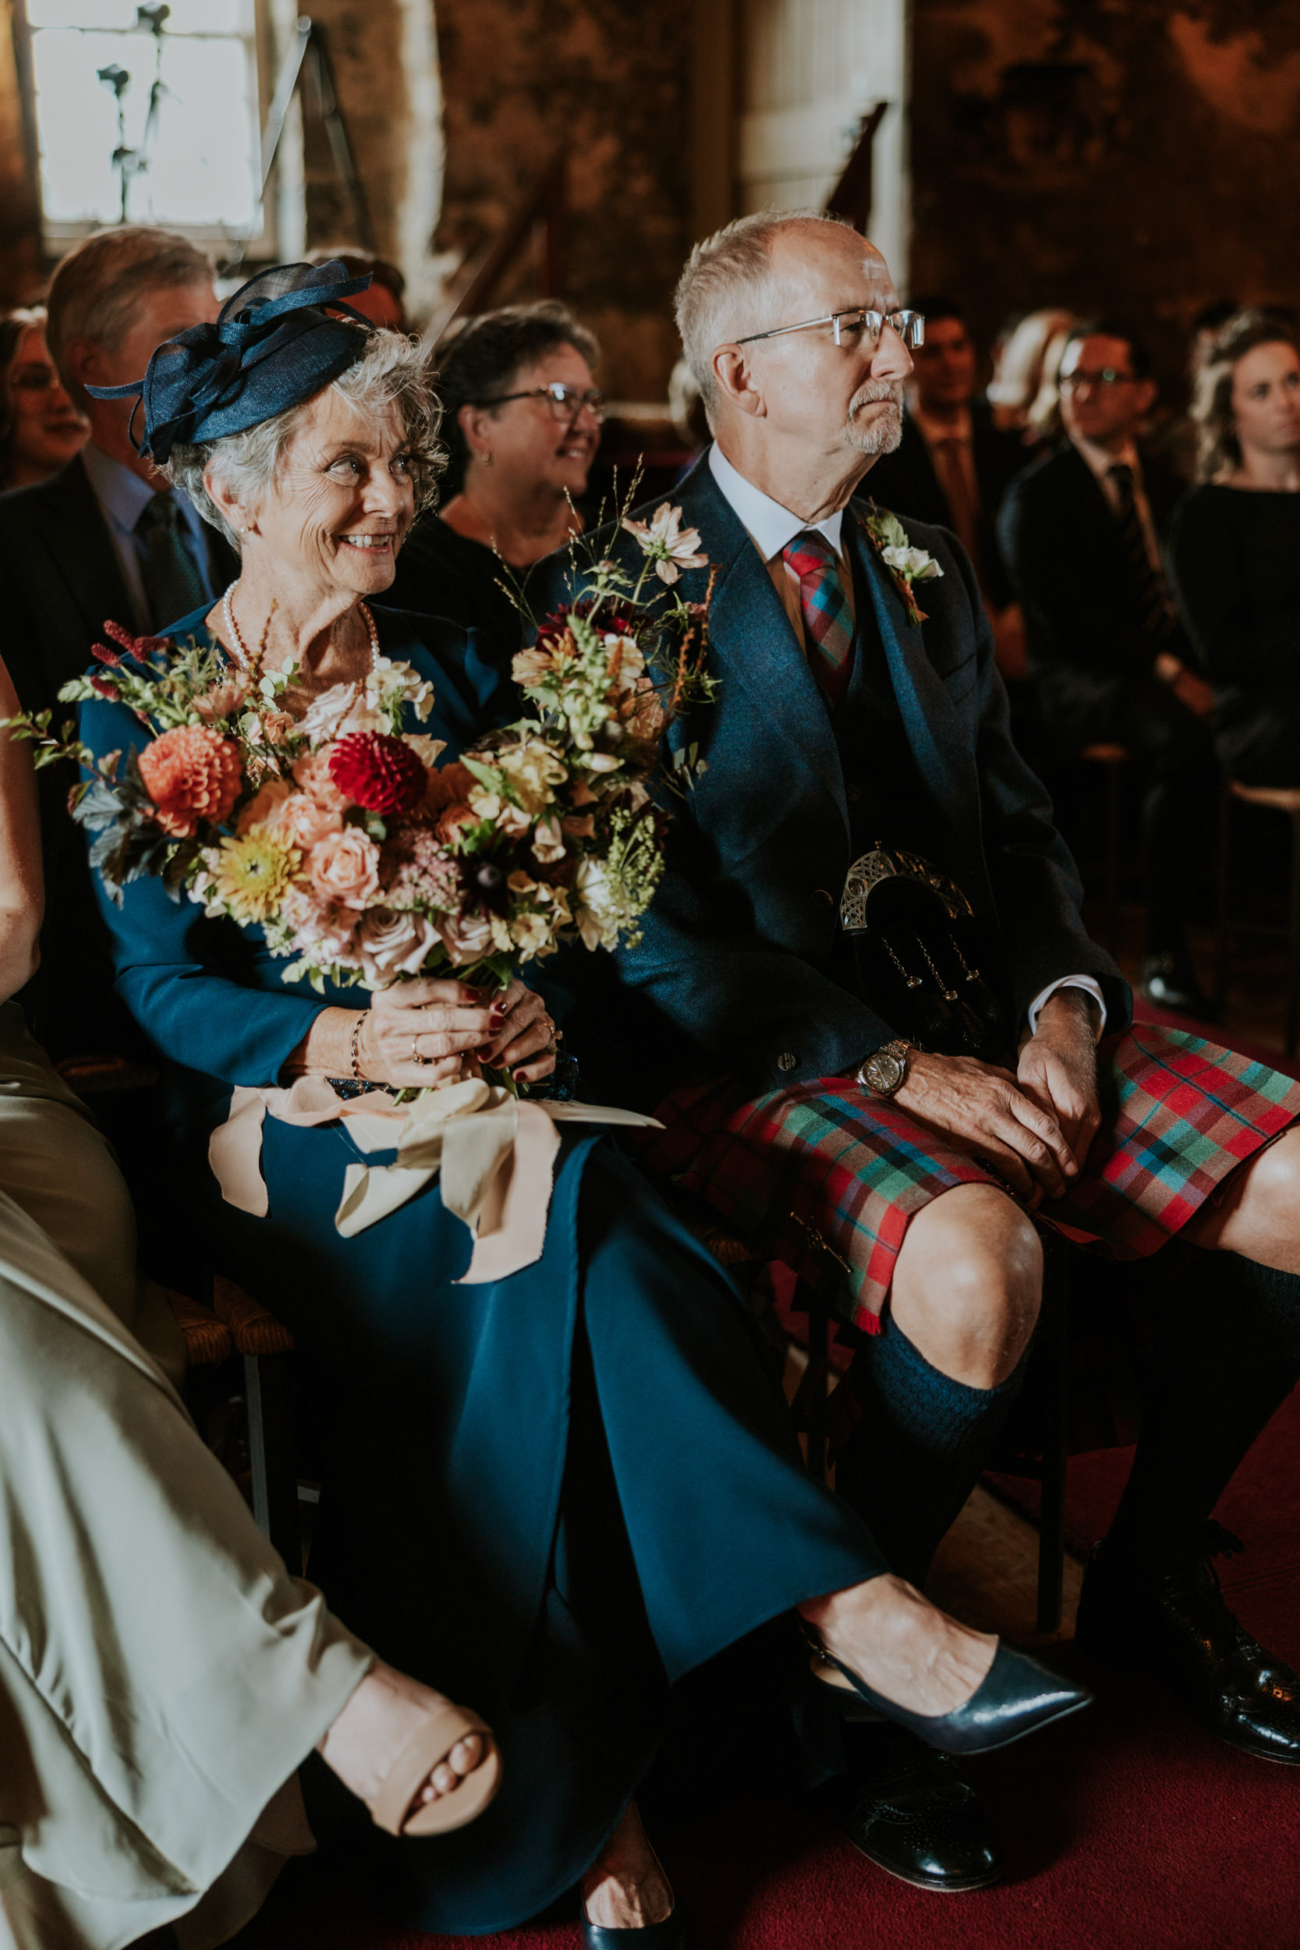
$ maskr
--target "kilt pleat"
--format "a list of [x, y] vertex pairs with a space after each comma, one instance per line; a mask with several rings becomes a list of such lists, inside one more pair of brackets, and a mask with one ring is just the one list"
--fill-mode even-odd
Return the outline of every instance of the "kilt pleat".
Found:
[[[962, 1183], [992, 1183], [1007, 1189], [996, 1173], [887, 1101], [870, 1100], [850, 1079], [819, 1078], [752, 1098], [737, 1080], [723, 1077], [678, 1088], [656, 1111], [666, 1129], [651, 1134], [640, 1155], [647, 1168], [704, 1201], [766, 1256], [782, 1261], [858, 1327], [877, 1331], [910, 1219], [931, 1199]], [[1160, 1250], [1218, 1192], [1231, 1172], [1300, 1118], [1300, 1082], [1194, 1035], [1142, 1022], [1099, 1045], [1098, 1073], [1103, 1122], [1083, 1171], [1061, 1198], [1041, 1204], [1035, 1215], [1081, 1245], [1118, 1259], [1139, 1259]]]

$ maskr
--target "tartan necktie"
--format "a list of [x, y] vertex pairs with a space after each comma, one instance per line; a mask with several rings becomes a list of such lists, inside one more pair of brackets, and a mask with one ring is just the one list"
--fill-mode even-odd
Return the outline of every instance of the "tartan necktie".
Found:
[[798, 578], [809, 665], [831, 708], [838, 706], [846, 695], [852, 667], [853, 621], [839, 556], [822, 535], [806, 529], [782, 550], [783, 562]]
[[1117, 520], [1137, 591], [1143, 631], [1158, 641], [1167, 641], [1175, 632], [1177, 624], [1163, 569], [1153, 564], [1148, 550], [1146, 534], [1136, 500], [1134, 471], [1128, 464], [1118, 463], [1108, 468], [1108, 478], [1114, 483], [1118, 498]]
[[188, 614], [210, 598], [204, 577], [184, 543], [180, 530], [180, 510], [171, 491], [157, 492], [137, 519], [134, 530], [146, 545], [142, 573], [150, 631], [156, 632]]

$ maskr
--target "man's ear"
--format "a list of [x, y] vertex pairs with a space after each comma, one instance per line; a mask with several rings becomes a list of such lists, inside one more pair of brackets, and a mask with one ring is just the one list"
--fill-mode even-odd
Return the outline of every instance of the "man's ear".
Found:
[[721, 397], [737, 410], [755, 417], [764, 417], [766, 413], [765, 401], [747, 357], [741, 345], [723, 345], [714, 352], [711, 364]]
[[1143, 379], [1134, 386], [1134, 402], [1136, 411], [1139, 417], [1144, 417], [1149, 413], [1157, 398], [1158, 389], [1154, 379]]
[[102, 347], [94, 340], [84, 337], [77, 337], [68, 341], [64, 351], [64, 362], [67, 371], [76, 384], [101, 383], [101, 362], [103, 355]]

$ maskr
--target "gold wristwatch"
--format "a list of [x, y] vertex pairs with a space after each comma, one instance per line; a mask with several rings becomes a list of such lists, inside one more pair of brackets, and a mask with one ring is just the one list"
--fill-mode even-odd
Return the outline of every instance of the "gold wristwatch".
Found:
[[888, 1099], [894, 1096], [905, 1080], [908, 1072], [908, 1054], [911, 1046], [905, 1039], [898, 1039], [883, 1046], [864, 1059], [857, 1072], [856, 1081], [871, 1096]]

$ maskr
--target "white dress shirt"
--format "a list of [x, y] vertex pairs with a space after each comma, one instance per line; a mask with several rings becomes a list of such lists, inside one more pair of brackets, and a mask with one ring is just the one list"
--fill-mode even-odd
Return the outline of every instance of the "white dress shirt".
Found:
[[[806, 649], [799, 584], [782, 559], [783, 549], [808, 528], [824, 536], [843, 564], [845, 590], [852, 605], [853, 578], [842, 544], [843, 509], [815, 523], [808, 523], [749, 482], [724, 455], [715, 440], [709, 451], [709, 466], [718, 487], [747, 532], [767, 569], [800, 643]], [[1061, 987], [1077, 987], [1094, 997], [1100, 1014], [1098, 1041], [1104, 1031], [1106, 1012], [1100, 985], [1089, 975], [1070, 975], [1050, 983], [1032, 1000], [1027, 1011], [1029, 1034], [1036, 1029], [1038, 1017], [1049, 998]]]
[[[143, 580], [143, 563], [148, 547], [135, 528], [143, 511], [158, 491], [127, 466], [109, 456], [92, 441], [82, 449], [81, 458], [90, 485], [108, 528], [133, 610], [132, 625], [140, 633], [152, 628]], [[202, 519], [185, 494], [176, 488], [172, 492], [180, 515], [179, 533], [210, 598], [217, 593], [212, 589], [206, 533]]]

